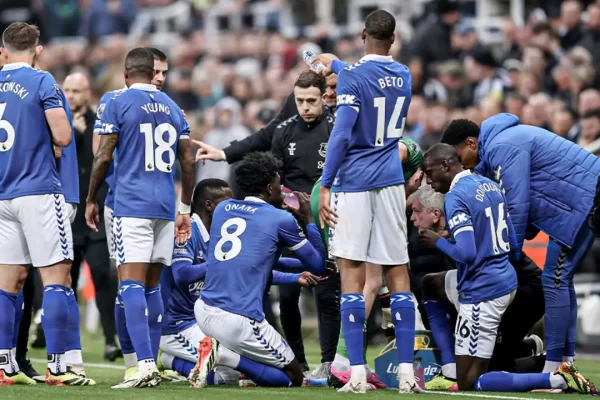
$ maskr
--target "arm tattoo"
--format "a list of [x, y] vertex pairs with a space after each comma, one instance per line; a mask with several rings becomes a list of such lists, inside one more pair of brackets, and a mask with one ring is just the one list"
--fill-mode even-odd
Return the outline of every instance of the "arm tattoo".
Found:
[[181, 170], [181, 181], [182, 185], [181, 202], [185, 204], [191, 204], [191, 199], [195, 182], [195, 167], [191, 149], [191, 140], [187, 139], [180, 139], [178, 145], [178, 158], [180, 162]]
[[98, 151], [95, 154], [93, 163], [88, 194], [86, 201], [94, 202], [96, 198], [98, 190], [106, 178], [110, 164], [113, 158], [113, 153], [118, 141], [118, 134], [101, 135]]

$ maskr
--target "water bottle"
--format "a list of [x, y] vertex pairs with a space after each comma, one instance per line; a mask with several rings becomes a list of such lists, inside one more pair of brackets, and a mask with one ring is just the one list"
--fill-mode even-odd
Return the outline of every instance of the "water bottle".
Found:
[[322, 72], [325, 68], [325, 66], [320, 62], [318, 62], [314, 64], [311, 63], [311, 60], [314, 55], [313, 51], [308, 50], [304, 50], [302, 54], [303, 54], [303, 58], [306, 64], [312, 69], [317, 72]]
[[420, 358], [415, 358], [414, 361], [413, 366], [415, 381], [417, 385], [418, 386], [422, 389], [425, 390], [425, 380], [424, 369], [422, 365], [422, 359]]

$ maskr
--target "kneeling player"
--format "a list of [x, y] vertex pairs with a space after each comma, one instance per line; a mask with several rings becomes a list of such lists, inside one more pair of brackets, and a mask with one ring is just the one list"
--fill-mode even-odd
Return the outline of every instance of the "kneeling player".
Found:
[[584, 393], [595, 392], [595, 388], [578, 373], [572, 364], [564, 363], [552, 374], [519, 374], [499, 372], [486, 373], [496, 340], [498, 328], [502, 316], [514, 298], [517, 286], [516, 272], [509, 262], [510, 249], [516, 249], [516, 239], [511, 221], [506, 212], [506, 202], [499, 186], [487, 178], [463, 170], [455, 150], [450, 145], [438, 144], [430, 149], [423, 159], [423, 170], [429, 183], [438, 192], [447, 193], [444, 204], [448, 222], [448, 228], [454, 244], [430, 230], [420, 230], [421, 240], [432, 247], [437, 247], [457, 262], [457, 272], [458, 314], [455, 346], [458, 388], [462, 390], [505, 391], [528, 391], [534, 389], [569, 389]]
[[[197, 184], [194, 190], [192, 205], [192, 237], [182, 246], [175, 243], [172, 266], [163, 268], [161, 279], [161, 289], [168, 300], [166, 304], [165, 322], [161, 339], [158, 366], [161, 371], [172, 369], [182, 376], [187, 377], [196, 364], [198, 357], [197, 349], [204, 335], [197, 324], [194, 315], [194, 304], [199, 297], [204, 281], [206, 270], [205, 257], [208, 251], [209, 241], [209, 232], [214, 210], [219, 203], [232, 197], [232, 192], [227, 183], [218, 179], [205, 179]], [[306, 287], [317, 283], [316, 279], [309, 274], [291, 274], [274, 271], [273, 284], [299, 283]], [[208, 378], [208, 384], [237, 384], [240, 374], [230, 368], [218, 366]]]
[[247, 196], [244, 201], [230, 200], [222, 202], [215, 210], [207, 259], [207, 270], [204, 287], [195, 306], [196, 319], [202, 331], [209, 336], [202, 341], [199, 347], [199, 361], [190, 378], [193, 385], [200, 388], [206, 386], [208, 373], [216, 366], [226, 366], [242, 372], [257, 384], [267, 386], [300, 386], [303, 381], [302, 370], [291, 349], [281, 336], [264, 318], [262, 299], [269, 279], [283, 245], [295, 252], [300, 260], [289, 260], [290, 267], [303, 267], [318, 275], [325, 271], [324, 249], [320, 234], [312, 216], [306, 195], [298, 195], [300, 200], [299, 214], [309, 222], [307, 226], [308, 241], [294, 218], [289, 212], [282, 210], [283, 198], [278, 170], [279, 161], [267, 153], [253, 153], [246, 156], [236, 170], [236, 182]]

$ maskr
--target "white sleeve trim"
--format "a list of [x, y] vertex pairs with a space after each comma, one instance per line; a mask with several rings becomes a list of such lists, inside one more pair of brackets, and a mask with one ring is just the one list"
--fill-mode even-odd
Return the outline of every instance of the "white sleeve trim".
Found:
[[189, 133], [185, 134], [181, 134], [179, 138], [179, 140], [187, 140], [185, 139], [189, 140], [190, 138]]
[[296, 251], [305, 245], [308, 241], [307, 239], [303, 239], [302, 241], [293, 246], [288, 248], [291, 251]]
[[462, 227], [456, 230], [453, 235], [455, 237], [459, 234], [463, 232], [470, 231], [474, 231], [472, 226], [464, 226], [466, 227]]

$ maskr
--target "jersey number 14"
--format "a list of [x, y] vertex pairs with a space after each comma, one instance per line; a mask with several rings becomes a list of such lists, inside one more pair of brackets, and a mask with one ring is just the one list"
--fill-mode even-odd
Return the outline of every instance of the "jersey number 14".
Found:
[[[172, 167], [175, 161], [175, 154], [172, 147], [175, 143], [177, 139], [177, 133], [174, 127], [168, 123], [162, 123], [153, 128], [153, 124], [149, 123], [140, 124], [140, 132], [145, 136], [145, 171], [153, 171], [156, 169], [161, 172], [168, 173], [172, 173]], [[168, 161], [164, 161], [165, 152], [167, 156]]]
[[377, 116], [376, 137], [375, 146], [383, 146], [386, 138], [396, 138], [398, 139], [402, 137], [405, 125], [406, 117], [402, 118], [401, 127], [397, 128], [398, 124], [406, 98], [407, 97], [398, 97], [388, 124], [386, 125], [386, 97], [378, 97], [374, 99], [374, 106], [377, 110]]

